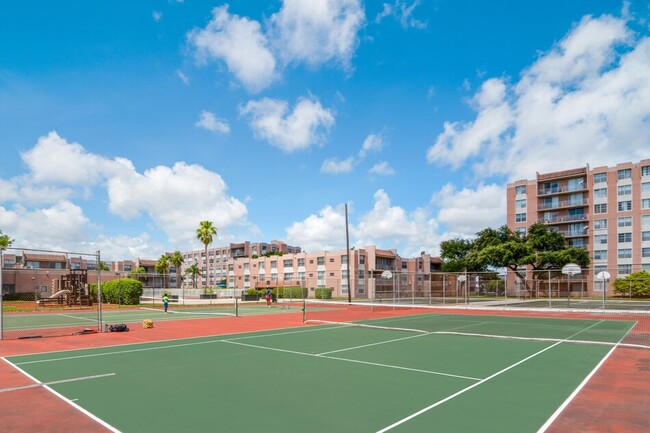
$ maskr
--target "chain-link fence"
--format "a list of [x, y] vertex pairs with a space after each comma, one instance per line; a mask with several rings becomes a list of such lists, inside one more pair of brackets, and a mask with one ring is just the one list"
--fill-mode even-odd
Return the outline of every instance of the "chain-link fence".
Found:
[[91, 291], [91, 285], [100, 286], [101, 279], [99, 270], [100, 254], [39, 250], [24, 248], [8, 248], [0, 252], [0, 339], [29, 338], [92, 332], [101, 332], [101, 304], [96, 292]]

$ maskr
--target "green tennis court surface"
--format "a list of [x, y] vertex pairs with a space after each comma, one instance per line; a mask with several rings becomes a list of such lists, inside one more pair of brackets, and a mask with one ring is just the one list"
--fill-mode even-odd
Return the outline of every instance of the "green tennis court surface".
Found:
[[[323, 325], [271, 331], [11, 357], [7, 360], [114, 430], [125, 432], [177, 432], [181, 431], [274, 432], [537, 432], [612, 350], [614, 345], [625, 336], [635, 322], [579, 319], [567, 320], [518, 317], [462, 316], [447, 314], [419, 314], [412, 316], [387, 318], [362, 324], [381, 322], [382, 329], [353, 326]], [[514, 337], [494, 333], [504, 329], [517, 330]], [[541, 339], [530, 339], [534, 328]]]

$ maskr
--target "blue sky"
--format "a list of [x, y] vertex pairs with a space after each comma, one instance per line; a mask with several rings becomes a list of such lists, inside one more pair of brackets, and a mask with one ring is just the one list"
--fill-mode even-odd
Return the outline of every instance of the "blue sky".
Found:
[[306, 0], [217, 2], [188, 0], [4, 2], [0, 11], [0, 227], [20, 247], [90, 252], [101, 250], [105, 259], [155, 258], [165, 251], [201, 249], [194, 232], [200, 220], [212, 220], [219, 231], [214, 246], [232, 242], [281, 240], [309, 251], [337, 250], [345, 246], [344, 204], [348, 203], [351, 245], [376, 245], [410, 257], [424, 250], [437, 255], [441, 241], [505, 224], [505, 184], [543, 172], [588, 165], [593, 167], [650, 158], [650, 7], [646, 1], [411, 1]]

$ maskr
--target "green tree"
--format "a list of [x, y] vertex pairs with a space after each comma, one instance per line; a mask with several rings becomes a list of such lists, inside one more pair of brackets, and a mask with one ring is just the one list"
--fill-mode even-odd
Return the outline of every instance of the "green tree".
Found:
[[157, 260], [155, 267], [156, 272], [162, 275], [163, 281], [163, 287], [167, 287], [166, 280], [168, 276], [169, 266], [170, 257], [164, 254]]
[[131, 278], [135, 279], [141, 282], [146, 278], [146, 274], [147, 272], [145, 268], [145, 267], [140, 266], [140, 267], [136, 269], [132, 269], [129, 274]]
[[204, 259], [206, 264], [206, 279], [207, 277], [208, 255], [207, 250], [209, 245], [213, 242], [213, 237], [216, 237], [217, 231], [212, 222], [206, 220], [204, 221], [200, 221], [200, 224], [196, 231], [197, 238], [200, 242], [204, 244], [205, 248], [205, 255]]
[[9, 247], [10, 247], [14, 240], [12, 239], [7, 235], [3, 235], [1, 229], [0, 231], [0, 249], [4, 250]]
[[[487, 229], [478, 233], [469, 259], [487, 266], [499, 268], [506, 267], [519, 276], [522, 281], [526, 281], [525, 276], [520, 267], [530, 267], [533, 271], [542, 270], [558, 270], [568, 263], [575, 263], [584, 269], [590, 262], [587, 250], [566, 246], [564, 237], [561, 233], [550, 230], [543, 224], [537, 223], [530, 226], [526, 235], [522, 236], [510, 230], [506, 225], [497, 230]], [[534, 276], [539, 274], [533, 273]]]
[[650, 296], [650, 273], [643, 271], [639, 271], [631, 274], [624, 278], [619, 278], [614, 281], [613, 285], [614, 289], [614, 293], [621, 295], [629, 295], [637, 297], [645, 297]]
[[474, 265], [470, 263], [468, 258], [473, 247], [473, 241], [466, 239], [458, 238], [444, 241], [440, 243], [441, 253], [441, 258], [443, 259], [442, 270], [445, 272], [450, 272], [479, 271], [484, 270], [479, 266], [480, 269], [474, 269]]
[[201, 276], [201, 271], [196, 263], [192, 263], [185, 271], [185, 274], [188, 274], [192, 276], [193, 286], [193, 288], [197, 289], [197, 276]]
[[109, 271], [110, 269], [107, 264], [103, 261], [100, 261], [98, 266], [100, 271]]
[[184, 260], [183, 256], [182, 255], [179, 251], [174, 251], [174, 253], [170, 256], [169, 261], [175, 268], [177, 277], [176, 285], [177, 289], [180, 281], [180, 277], [179, 279], [181, 265], [183, 264]]

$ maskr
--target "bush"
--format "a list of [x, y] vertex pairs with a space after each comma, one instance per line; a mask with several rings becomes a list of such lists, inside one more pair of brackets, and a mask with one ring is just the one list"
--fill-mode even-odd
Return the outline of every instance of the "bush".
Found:
[[281, 287], [277, 289], [277, 294], [280, 298], [289, 299], [306, 299], [308, 292], [307, 288], [299, 287]]
[[34, 301], [35, 299], [35, 293], [33, 292], [18, 292], [20, 293], [15, 293], [9, 294], [5, 293], [3, 296], [3, 300], [8, 301]]
[[[113, 280], [102, 284], [102, 302], [125, 305], [138, 305], [143, 292], [142, 282], [129, 278], [125, 278], [126, 279]], [[96, 296], [97, 292], [97, 285], [93, 283], [90, 287], [90, 293]]]
[[316, 288], [315, 291], [315, 298], [318, 299], [331, 299], [332, 297], [332, 288]]
[[650, 296], [650, 273], [643, 271], [630, 274], [626, 278], [616, 279], [613, 284], [615, 294], [622, 295], [629, 295], [631, 290], [631, 295], [635, 297], [645, 297]]

